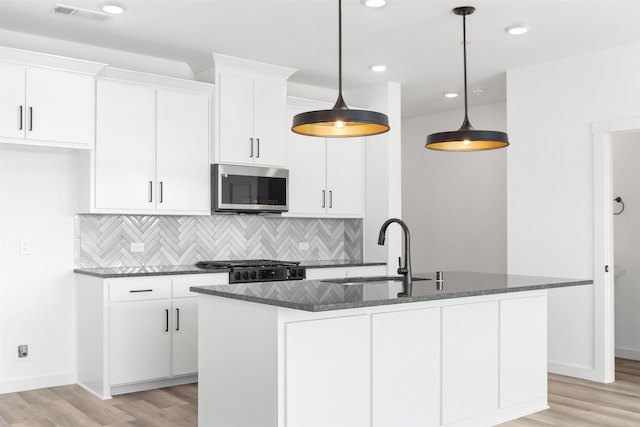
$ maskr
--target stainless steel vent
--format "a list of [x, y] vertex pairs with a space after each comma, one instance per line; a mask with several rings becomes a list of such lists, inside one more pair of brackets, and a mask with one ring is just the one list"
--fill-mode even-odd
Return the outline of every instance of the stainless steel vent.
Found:
[[83, 19], [88, 20], [103, 22], [107, 22], [114, 18], [113, 16], [108, 14], [93, 10], [79, 8], [60, 4], [56, 4], [55, 8], [53, 10], [54, 13], [57, 13]]

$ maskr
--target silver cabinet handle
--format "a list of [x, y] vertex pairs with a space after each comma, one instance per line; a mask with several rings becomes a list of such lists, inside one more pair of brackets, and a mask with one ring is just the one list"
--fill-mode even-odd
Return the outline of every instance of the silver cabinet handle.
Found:
[[159, 203], [163, 203], [163, 183], [161, 180], [159, 183], [160, 196], [159, 194]]
[[19, 130], [23, 130], [23, 107], [21, 104], [19, 107]]
[[256, 158], [259, 158], [260, 156], [260, 139], [258, 138], [256, 138], [257, 148], [257, 153]]
[[254, 157], [253, 139], [254, 138], [250, 138], [250, 157]]
[[322, 208], [325, 208], [326, 206], [326, 190], [322, 190]]
[[29, 131], [33, 131], [33, 107], [29, 107]]
[[334, 207], [331, 205], [333, 204], [332, 201], [332, 190], [329, 190], [329, 208], [330, 208]]
[[148, 181], [149, 189], [149, 203], [152, 203], [153, 201], [153, 185], [152, 181]]
[[179, 308], [176, 308], [176, 331], [179, 331], [180, 329], [179, 323], [180, 321], [180, 312]]
[[169, 330], [169, 310], [167, 309], [165, 309], [165, 332], [168, 332]]

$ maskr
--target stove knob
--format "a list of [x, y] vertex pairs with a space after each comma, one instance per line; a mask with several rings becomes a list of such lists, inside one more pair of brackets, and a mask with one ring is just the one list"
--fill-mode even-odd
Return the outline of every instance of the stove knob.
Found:
[[243, 277], [246, 281], [249, 277], [249, 273], [245, 271], [243, 274]]
[[256, 271], [252, 271], [251, 274], [251, 278], [255, 280], [257, 277], [257, 273]]
[[293, 269], [291, 271], [291, 275], [292, 277], [296, 277], [297, 275], [297, 270]]
[[241, 274], [240, 272], [236, 272], [235, 274], [235, 278], [236, 280], [240, 280], [241, 278]]
[[301, 278], [305, 277], [304, 276], [304, 271], [303, 269], [299, 269], [298, 272], [298, 276]]

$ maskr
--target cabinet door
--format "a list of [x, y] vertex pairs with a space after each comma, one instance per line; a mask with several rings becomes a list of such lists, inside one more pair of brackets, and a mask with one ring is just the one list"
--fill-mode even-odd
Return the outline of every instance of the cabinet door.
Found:
[[109, 326], [110, 385], [117, 385], [162, 378], [170, 376], [171, 325], [170, 324], [171, 306], [168, 300], [142, 301], [110, 303]]
[[254, 127], [254, 163], [262, 165], [281, 166], [285, 165], [286, 149], [286, 134], [292, 123], [286, 123], [286, 82], [278, 80], [262, 80], [256, 79], [253, 87], [254, 101], [253, 119]]
[[26, 104], [25, 103], [25, 67], [12, 64], [0, 63], [0, 136], [4, 137], [19, 138], [24, 138], [26, 126], [25, 119]]
[[[372, 314], [372, 406], [373, 426], [379, 427], [414, 426], [434, 426], [440, 424], [440, 311], [437, 307], [429, 309], [411, 310], [397, 312]], [[403, 408], [399, 410], [397, 402], [402, 402]]]
[[85, 145], [90, 145], [92, 141], [93, 99], [94, 79], [90, 76], [61, 71], [27, 67], [26, 72], [26, 94], [27, 108], [25, 112], [27, 125], [26, 138], [33, 139], [71, 143]]
[[173, 304], [173, 358], [172, 375], [179, 375], [192, 374], [198, 372], [198, 347], [197, 342], [198, 338], [197, 325], [197, 297], [187, 298], [174, 299]]
[[291, 427], [302, 426], [306, 427], [319, 426], [347, 427], [370, 426], [370, 348], [368, 315], [309, 321], [286, 323], [285, 377], [286, 415], [287, 425]]
[[[287, 139], [287, 167], [289, 171], [289, 214], [295, 215], [299, 214], [312, 216], [323, 216], [326, 211], [327, 195], [326, 191], [325, 152], [325, 139], [306, 136], [289, 132]], [[291, 108], [288, 115], [291, 117], [305, 110]]]
[[219, 114], [220, 136], [219, 146], [220, 162], [225, 163], [253, 163], [253, 159], [256, 153], [253, 144], [253, 79], [248, 77], [225, 73], [221, 73], [219, 77], [219, 86], [220, 108]]
[[144, 86], [105, 81], [97, 81], [97, 111], [95, 161], [96, 177], [96, 208], [119, 209], [153, 210], [155, 202], [155, 89]]
[[339, 216], [363, 216], [363, 171], [362, 138], [341, 138], [339, 139], [327, 139], [327, 170], [328, 214]]
[[542, 398], [546, 400], [547, 392], [547, 333], [546, 326], [547, 314], [545, 296], [529, 297], [500, 301], [500, 406], [504, 407]]
[[157, 134], [156, 138], [157, 160], [157, 168], [156, 205], [159, 210], [188, 211], [199, 211], [207, 213], [211, 211], [210, 202], [209, 128], [209, 98], [205, 95], [166, 90], [157, 90]]
[[447, 424], [469, 418], [498, 409], [499, 343], [498, 301], [449, 306], [442, 309], [442, 423]]

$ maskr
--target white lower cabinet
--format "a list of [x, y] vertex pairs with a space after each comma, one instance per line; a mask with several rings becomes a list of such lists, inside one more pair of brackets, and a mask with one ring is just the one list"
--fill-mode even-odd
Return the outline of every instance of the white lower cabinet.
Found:
[[197, 381], [198, 363], [198, 328], [197, 297], [189, 291], [189, 286], [204, 286], [228, 283], [228, 273], [216, 274], [196, 274], [117, 278], [102, 278], [78, 274], [76, 278], [78, 298], [78, 383], [103, 398], [109, 398], [111, 395]]
[[351, 317], [289, 323], [285, 325], [286, 343], [286, 369], [287, 425], [305, 427], [321, 426], [346, 427], [370, 426], [369, 393], [370, 388], [369, 347], [369, 320], [367, 315]]
[[206, 295], [199, 295], [199, 322], [209, 327], [200, 328], [199, 425], [232, 425], [241, 426], [270, 425], [282, 427], [314, 426], [433, 427], [473, 427], [497, 425], [547, 408], [546, 374], [546, 291], [542, 290], [340, 310], [329, 312], [308, 312]]
[[497, 301], [479, 303], [449, 306], [442, 309], [442, 417], [443, 425], [498, 410], [499, 350], [499, 305]]
[[171, 334], [169, 326], [170, 308], [170, 300], [156, 300], [112, 303], [109, 308], [109, 337], [110, 385], [119, 385], [169, 377], [171, 374], [170, 355]]
[[436, 426], [440, 424], [440, 310], [436, 308], [372, 314], [372, 409], [373, 425], [380, 427], [415, 426]]
[[173, 332], [172, 353], [173, 357], [171, 370], [174, 375], [184, 375], [196, 372], [198, 368], [197, 345], [194, 352], [193, 343], [197, 343], [197, 331], [198, 327], [197, 320], [197, 297], [174, 299], [172, 312], [174, 321], [172, 326]]

